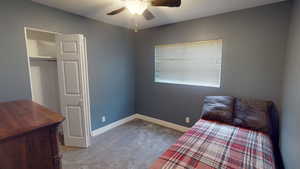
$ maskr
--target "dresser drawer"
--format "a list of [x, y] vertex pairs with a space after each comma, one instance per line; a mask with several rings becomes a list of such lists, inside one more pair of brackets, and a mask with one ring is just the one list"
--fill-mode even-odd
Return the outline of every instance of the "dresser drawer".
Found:
[[24, 135], [15, 137], [4, 141], [0, 142], [0, 169], [60, 169], [61, 165], [60, 161], [61, 157], [58, 150], [57, 142], [52, 141], [57, 139], [54, 131], [56, 127], [53, 128], [47, 127], [29, 133]]

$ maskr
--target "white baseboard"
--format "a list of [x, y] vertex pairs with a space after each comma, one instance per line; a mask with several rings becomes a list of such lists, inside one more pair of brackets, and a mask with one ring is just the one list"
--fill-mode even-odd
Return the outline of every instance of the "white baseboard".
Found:
[[169, 122], [158, 119], [143, 115], [139, 114], [135, 114], [130, 116], [115, 122], [101, 128], [95, 130], [91, 132], [91, 136], [97, 136], [106, 132], [114, 128], [129, 122], [135, 119], [138, 119], [146, 121], [152, 123], [169, 128], [182, 132], [185, 132], [189, 130], [189, 128]]
[[108, 125], [92, 131], [91, 134], [91, 136], [95, 136], [105, 133], [107, 131], [119, 126], [129, 122], [135, 119], [136, 119], [136, 114], [132, 115], [123, 119], [119, 120]]
[[169, 128], [182, 132], [185, 132], [189, 130], [189, 128], [184, 126], [179, 125], [169, 122], [158, 119], [143, 115], [139, 114], [136, 114], [136, 118], [139, 119], [152, 123], [163, 126]]

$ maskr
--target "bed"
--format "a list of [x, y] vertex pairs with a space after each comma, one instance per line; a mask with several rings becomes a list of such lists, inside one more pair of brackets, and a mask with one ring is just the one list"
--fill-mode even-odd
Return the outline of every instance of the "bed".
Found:
[[156, 160], [150, 168], [153, 169], [275, 169], [275, 162], [273, 154], [273, 147], [272, 142], [268, 134], [265, 133], [236, 126], [222, 122], [204, 119], [200, 119], [193, 127], [182, 136], [167, 150]]
[[256, 169], [271, 169], [275, 168], [271, 142], [268, 136], [262, 133], [215, 122], [200, 119], [188, 132], [179, 138], [177, 142], [174, 144], [163, 154], [159, 158], [150, 169], [213, 169], [217, 168], [222, 169], [243, 169], [247, 168]]

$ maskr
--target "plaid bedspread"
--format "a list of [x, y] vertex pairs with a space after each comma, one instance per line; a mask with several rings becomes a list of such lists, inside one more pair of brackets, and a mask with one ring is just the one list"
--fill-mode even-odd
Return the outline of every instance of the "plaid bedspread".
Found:
[[204, 120], [200, 120], [173, 145], [152, 165], [151, 169], [271, 169], [275, 168], [273, 157], [272, 145], [269, 137], [261, 133], [214, 122]]

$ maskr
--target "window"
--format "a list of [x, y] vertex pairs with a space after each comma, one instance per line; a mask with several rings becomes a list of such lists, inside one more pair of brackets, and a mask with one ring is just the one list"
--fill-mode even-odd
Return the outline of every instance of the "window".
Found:
[[189, 85], [203, 86], [214, 87], [220, 87], [221, 72], [222, 52], [222, 40], [210, 40], [208, 41], [203, 41], [190, 43], [186, 43], [165, 45], [161, 45], [155, 46], [155, 82], [164, 83], [180, 84]]

